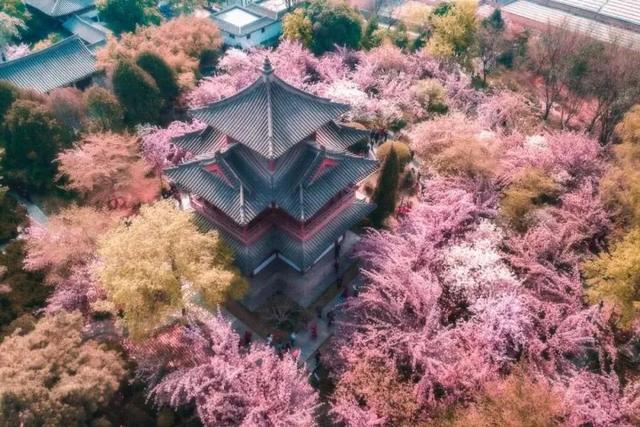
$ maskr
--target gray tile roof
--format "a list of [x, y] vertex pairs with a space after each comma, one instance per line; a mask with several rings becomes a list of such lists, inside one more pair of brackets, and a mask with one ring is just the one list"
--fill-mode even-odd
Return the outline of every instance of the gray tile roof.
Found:
[[225, 152], [194, 160], [165, 170], [166, 176], [182, 190], [198, 195], [211, 204], [215, 206], [240, 225], [247, 225], [273, 203], [299, 221], [304, 221], [314, 216], [328, 202], [343, 190], [360, 181], [375, 171], [377, 167], [376, 161], [345, 153], [331, 151], [305, 143], [301, 143], [276, 161], [270, 162], [240, 144], [236, 144]]
[[270, 256], [276, 252], [284, 256], [293, 262], [303, 271], [312, 266], [321, 254], [347, 230], [355, 226], [374, 209], [375, 205], [358, 201], [354, 201], [351, 205], [341, 212], [339, 216], [320, 229], [310, 239], [303, 241], [275, 227], [265, 234], [257, 241], [250, 245], [246, 245], [228, 233], [217, 228], [215, 224], [203, 215], [196, 213], [194, 219], [199, 228], [204, 231], [217, 230], [221, 236], [234, 250], [237, 265], [247, 274], [251, 272]]
[[25, 0], [26, 4], [38, 10], [51, 17], [59, 17], [69, 15], [94, 6], [96, 0]]
[[110, 31], [104, 27], [87, 19], [75, 15], [64, 21], [63, 26], [66, 30], [82, 39], [87, 45], [94, 45], [104, 43], [107, 37], [110, 33]]
[[191, 153], [196, 156], [206, 154], [212, 154], [227, 147], [227, 139], [224, 134], [208, 126], [207, 128], [186, 134], [172, 139], [173, 143], [184, 150]]
[[[358, 142], [368, 138], [369, 132], [338, 123], [331, 120], [328, 124], [317, 130], [315, 137], [315, 141], [327, 148], [334, 151], [345, 151], [350, 147]], [[197, 156], [205, 154], [213, 154], [217, 151], [222, 151], [228, 147], [225, 135], [211, 127], [207, 128], [173, 138], [172, 142], [179, 147]]]
[[0, 64], [0, 80], [6, 80], [21, 88], [34, 90], [45, 93], [59, 87], [67, 86], [92, 75], [96, 72], [96, 61], [93, 54], [77, 36], [72, 36], [47, 48], [17, 59]]
[[227, 135], [232, 139], [271, 159], [278, 158], [300, 141], [310, 136], [317, 130], [347, 111], [348, 106], [306, 93], [289, 85], [273, 74], [271, 67], [267, 60], [262, 76], [250, 86], [230, 97], [202, 108], [191, 110], [190, 115]]
[[333, 121], [316, 131], [316, 141], [327, 148], [338, 151], [343, 151], [363, 140], [368, 138], [370, 131], [358, 129], [337, 123]]

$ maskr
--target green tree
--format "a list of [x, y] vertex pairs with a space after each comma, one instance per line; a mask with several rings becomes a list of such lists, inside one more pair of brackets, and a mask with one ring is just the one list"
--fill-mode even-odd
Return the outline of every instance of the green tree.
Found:
[[0, 244], [16, 237], [18, 226], [26, 223], [26, 216], [23, 208], [18, 204], [14, 198], [7, 196], [8, 188], [3, 185], [2, 163], [2, 159], [4, 156], [4, 150], [0, 148]]
[[178, 95], [180, 90], [176, 80], [176, 76], [174, 72], [164, 60], [158, 55], [152, 52], [146, 51], [138, 55], [136, 62], [138, 66], [149, 74], [154, 80], [159, 89], [162, 96], [167, 103], [173, 102]]
[[161, 19], [159, 12], [152, 0], [100, 0], [97, 4], [98, 9], [102, 18], [107, 22], [109, 26], [115, 33], [119, 34], [123, 32], [131, 32], [135, 30], [137, 26], [141, 26], [153, 24], [159, 24]]
[[129, 125], [133, 125], [143, 123], [157, 123], [159, 119], [163, 103], [162, 97], [159, 88], [151, 76], [135, 64], [128, 61], [120, 61], [116, 66], [112, 78], [114, 91], [125, 112], [125, 120]]
[[310, 46], [312, 51], [317, 54], [321, 54], [334, 49], [336, 45], [355, 49], [359, 48], [362, 37], [363, 29], [363, 19], [359, 12], [344, 2], [336, 4], [331, 4], [324, 0], [313, 0], [304, 7], [305, 15], [311, 20], [313, 27], [313, 35]]
[[381, 42], [380, 38], [375, 35], [379, 25], [379, 20], [377, 15], [372, 15], [367, 21], [364, 31], [362, 39], [362, 47], [368, 50], [373, 48], [379, 46]]
[[3, 0], [0, 4], [0, 12], [3, 12], [10, 16], [17, 18], [27, 24], [31, 17], [31, 14], [28, 10], [24, 1], [20, 0]]
[[299, 8], [285, 16], [283, 20], [283, 31], [282, 38], [289, 40], [298, 41], [308, 48], [310, 47], [313, 36], [313, 26], [311, 21], [305, 14], [303, 9]]
[[34, 192], [41, 192], [49, 189], [54, 185], [57, 169], [54, 161], [58, 152], [71, 144], [72, 136], [70, 130], [57, 122], [45, 106], [38, 102], [20, 99], [14, 102], [5, 116], [4, 136], [5, 154], [3, 164], [7, 182], [11, 188], [19, 191]]
[[87, 115], [89, 119], [91, 130], [97, 132], [107, 131], [109, 130], [116, 131], [123, 128], [124, 112], [118, 100], [112, 93], [105, 89], [98, 86], [92, 86], [84, 92], [85, 103], [87, 108]]
[[0, 126], [2, 125], [4, 117], [6, 113], [9, 109], [13, 103], [19, 96], [19, 90], [12, 84], [6, 81], [0, 81]]
[[373, 196], [373, 200], [377, 206], [371, 215], [371, 220], [374, 226], [381, 227], [388, 216], [393, 213], [395, 209], [401, 169], [399, 158], [393, 145], [392, 145], [385, 159], [379, 175], [376, 189]]
[[102, 262], [97, 272], [109, 299], [115, 308], [123, 313], [125, 322], [134, 339], [144, 337], [157, 328], [169, 323], [196, 298], [211, 306], [219, 305], [228, 297], [239, 298], [246, 290], [246, 283], [233, 264], [232, 251], [212, 232], [205, 234], [199, 232], [194, 225], [190, 214], [176, 209], [169, 200], [141, 207], [140, 214], [106, 234], [99, 243], [98, 254]]
[[486, 81], [488, 74], [494, 70], [498, 63], [498, 58], [507, 49], [507, 41], [504, 35], [505, 24], [500, 9], [496, 9], [491, 15], [481, 21], [476, 35], [475, 52], [481, 63], [481, 74], [482, 84], [486, 86]]
[[0, 254], [0, 296], [0, 333], [0, 337], [4, 334], [8, 325], [21, 315], [34, 312], [42, 308], [51, 292], [52, 288], [44, 284], [42, 272], [31, 272], [26, 270], [23, 263], [26, 255], [24, 240], [13, 240]]
[[83, 335], [83, 317], [78, 313], [61, 312], [53, 316], [47, 316], [39, 320], [32, 331], [25, 333], [19, 330], [4, 339], [0, 347], [0, 425], [51, 426], [76, 426], [87, 425], [96, 411], [107, 406], [113, 395], [118, 389], [125, 374], [124, 363], [115, 351], [106, 349], [104, 345], [86, 339]]

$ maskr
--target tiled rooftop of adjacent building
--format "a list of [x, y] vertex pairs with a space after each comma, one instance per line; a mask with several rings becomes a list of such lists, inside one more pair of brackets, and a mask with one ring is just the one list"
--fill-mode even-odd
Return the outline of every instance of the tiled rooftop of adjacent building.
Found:
[[72, 36], [47, 48], [17, 59], [0, 64], [0, 80], [7, 80], [21, 88], [34, 90], [45, 93], [59, 87], [67, 86], [90, 76], [96, 72], [96, 61], [92, 53], [79, 37]]
[[26, 4], [34, 8], [51, 17], [59, 17], [69, 15], [89, 8], [95, 5], [95, 0], [25, 0]]
[[640, 2], [637, 0], [530, 0], [529, 2], [540, 6], [571, 13], [575, 15], [590, 19], [598, 20], [604, 23], [610, 23], [615, 25], [616, 21], [622, 26], [638, 26], [638, 31], [640, 31]]
[[[640, 32], [633, 31], [610, 24], [580, 16], [570, 12], [542, 5], [533, 1], [518, 0], [503, 7], [502, 11], [510, 15], [526, 19], [546, 25], [547, 23], [558, 26], [566, 26], [574, 30], [585, 33], [594, 38], [606, 42], [617, 42], [635, 50], [640, 50]], [[594, 3], [609, 3], [602, 0], [592, 0], [585, 3], [586, 7], [594, 7]], [[583, 3], [573, 0], [562, 0], [566, 3]], [[619, 3], [629, 3], [621, 0]]]

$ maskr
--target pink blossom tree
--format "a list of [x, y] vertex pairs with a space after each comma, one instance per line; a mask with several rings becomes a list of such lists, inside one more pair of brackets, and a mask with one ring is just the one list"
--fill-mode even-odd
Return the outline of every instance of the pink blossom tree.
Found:
[[141, 139], [141, 150], [143, 158], [156, 169], [159, 174], [164, 167], [176, 164], [180, 159], [182, 154], [178, 148], [173, 144], [172, 139], [186, 134], [204, 129], [205, 125], [196, 121], [189, 123], [178, 121], [173, 121], [166, 129], [149, 125], [138, 127], [138, 134]]
[[254, 426], [259, 425], [275, 425], [306, 426], [313, 425], [319, 397], [308, 382], [305, 370], [289, 352], [280, 357], [269, 347], [257, 342], [246, 349], [239, 346], [240, 337], [232, 328], [231, 324], [220, 315], [201, 314], [193, 318], [184, 326], [173, 326], [148, 341], [131, 347], [131, 355], [138, 364], [140, 377], [149, 383], [149, 395], [157, 405], [168, 405], [174, 408], [193, 403], [202, 422], [207, 426], [222, 425]]

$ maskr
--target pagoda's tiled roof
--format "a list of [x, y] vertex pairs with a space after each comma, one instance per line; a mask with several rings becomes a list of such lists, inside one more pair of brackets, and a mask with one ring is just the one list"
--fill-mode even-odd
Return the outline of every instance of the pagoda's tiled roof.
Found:
[[[352, 205], [346, 208], [340, 215], [323, 227], [313, 236], [308, 240], [302, 241], [276, 228], [265, 234], [257, 241], [248, 246], [222, 230], [218, 230], [223, 239], [228, 242], [235, 252], [237, 265], [246, 273], [251, 272], [267, 258], [276, 251], [294, 263], [303, 270], [309, 268], [329, 245], [337, 240], [340, 235], [357, 224], [373, 210], [376, 205], [355, 201]], [[196, 224], [204, 231], [217, 229], [213, 223], [200, 214], [196, 213], [195, 218]]]
[[172, 142], [177, 146], [197, 156], [204, 154], [212, 154], [226, 147], [226, 142], [227, 140], [224, 134], [208, 126], [207, 128], [186, 134], [172, 139]]
[[225, 152], [202, 158], [165, 170], [166, 174], [179, 188], [199, 196], [222, 211], [240, 225], [246, 225], [273, 203], [299, 221], [306, 221], [315, 215], [332, 198], [351, 185], [360, 181], [375, 171], [378, 162], [345, 153], [329, 151], [309, 144], [302, 143], [292, 149], [274, 163], [274, 171], [269, 170], [269, 162], [241, 145], [236, 145]]
[[280, 157], [296, 144], [348, 110], [348, 106], [306, 93], [286, 83], [273, 74], [271, 67], [267, 60], [262, 74], [256, 82], [232, 96], [202, 108], [191, 110], [192, 116], [266, 157], [272, 159]]
[[[333, 151], [345, 151], [351, 146], [364, 139], [368, 138], [369, 132], [338, 123], [334, 121], [331, 121], [324, 126], [316, 131], [316, 136], [315, 140], [321, 145]], [[197, 156], [205, 154], [212, 154], [227, 147], [227, 140], [225, 136], [222, 132], [216, 130], [211, 127], [208, 127], [203, 130], [197, 131], [173, 138], [172, 142], [181, 148]]]
[[21, 88], [34, 90], [45, 93], [59, 87], [67, 86], [92, 75], [96, 72], [96, 60], [91, 52], [77, 36], [72, 36], [49, 47], [17, 59], [0, 64], [0, 80], [6, 80]]
[[96, 0], [25, 0], [26, 4], [38, 10], [51, 17], [59, 17], [69, 15], [76, 12], [87, 9], [94, 6]]
[[357, 129], [352, 127], [340, 124], [333, 121], [316, 131], [316, 141], [320, 144], [330, 149], [338, 151], [343, 151], [355, 144], [369, 137], [369, 131]]

